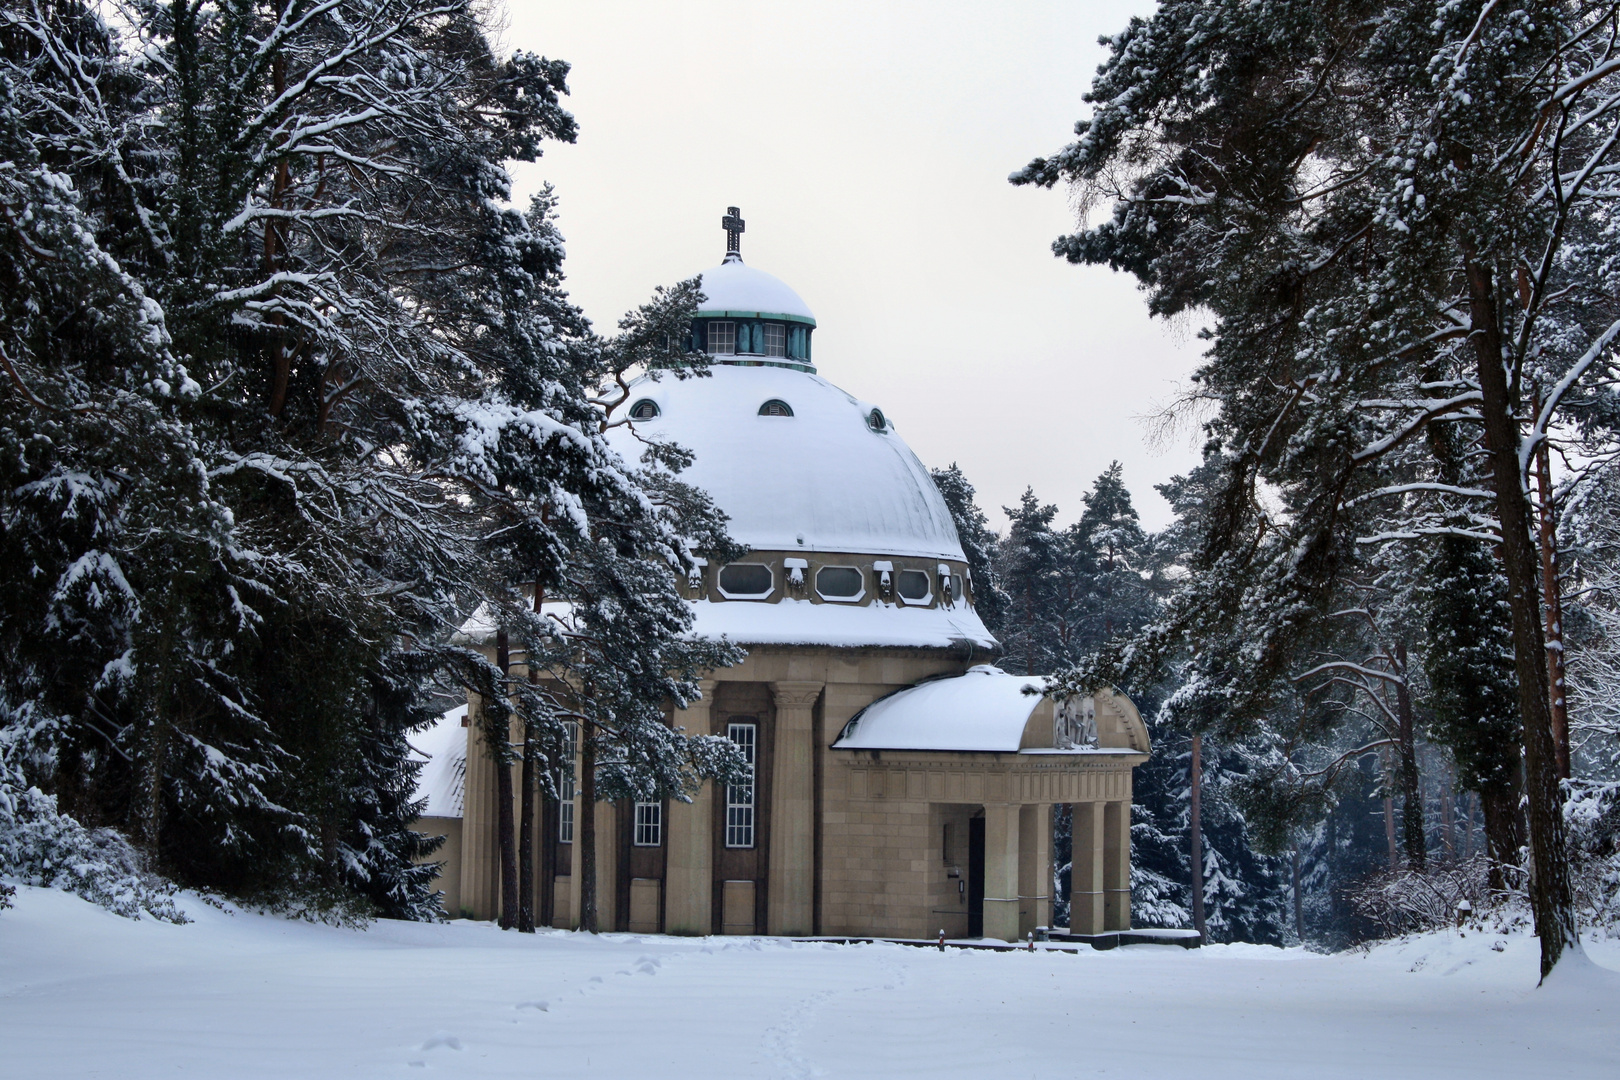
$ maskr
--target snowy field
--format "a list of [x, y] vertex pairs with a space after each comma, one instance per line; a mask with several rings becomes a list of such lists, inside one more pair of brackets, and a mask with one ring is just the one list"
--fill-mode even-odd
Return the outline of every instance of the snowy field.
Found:
[[386, 922], [358, 932], [217, 910], [187, 899], [192, 925], [130, 922], [60, 892], [21, 888], [15, 909], [0, 914], [0, 1071], [6, 1077], [146, 1077], [275, 1078], [456, 1076], [681, 1078], [852, 1077], [1000, 1078], [1093, 1076], [1233, 1078], [1422, 1077], [1606, 1078], [1620, 1076], [1620, 971], [1620, 942], [1593, 943], [1591, 964], [1534, 991], [1534, 940], [1444, 935], [1336, 958], [1253, 946], [1182, 949], [1145, 945], [1104, 953], [1002, 953], [779, 942], [766, 939], [695, 939], [546, 932], [530, 938], [469, 922], [440, 926]]

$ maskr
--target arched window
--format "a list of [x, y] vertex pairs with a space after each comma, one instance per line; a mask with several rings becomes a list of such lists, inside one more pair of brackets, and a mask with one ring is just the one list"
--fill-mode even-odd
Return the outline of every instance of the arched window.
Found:
[[631, 419], [641, 421], [653, 419], [660, 415], [661, 410], [653, 400], [644, 398], [634, 403], [631, 408], [629, 414]]
[[875, 432], [881, 433], [886, 431], [887, 427], [887, 420], [879, 409], [873, 408], [868, 415], [867, 420], [869, 428]]
[[792, 408], [785, 402], [779, 399], [770, 399], [761, 405], [757, 414], [761, 416], [784, 417], [790, 417], [794, 415]]

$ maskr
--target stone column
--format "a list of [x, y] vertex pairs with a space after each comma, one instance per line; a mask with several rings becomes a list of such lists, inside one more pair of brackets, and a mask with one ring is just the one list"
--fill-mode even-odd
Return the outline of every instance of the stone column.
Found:
[[774, 935], [804, 935], [813, 931], [814, 845], [814, 749], [813, 708], [824, 684], [817, 682], [771, 682], [775, 705], [774, 756], [770, 834], [767, 932]]
[[1104, 926], [1106, 930], [1125, 930], [1130, 928], [1130, 802], [1111, 801], [1105, 804], [1104, 821], [1103, 881], [1104, 899]]
[[468, 741], [464, 776], [462, 852], [460, 890], [460, 904], [470, 910], [477, 919], [495, 919], [499, 914], [499, 863], [496, 824], [496, 767], [490, 756], [481, 728], [482, 700], [476, 695], [470, 695]]
[[984, 933], [986, 937], [1014, 941], [1019, 938], [1019, 867], [1021, 807], [1017, 805], [985, 804], [985, 819]]
[[[596, 816], [596, 886], [598, 931], [609, 932], [618, 930], [617, 910], [618, 860], [619, 840], [616, 807], [612, 802], [598, 802], [594, 808]], [[582, 807], [580, 812], [591, 812], [591, 808]]]
[[1070, 900], [1071, 905], [1070, 932], [1076, 934], [1099, 934], [1104, 930], [1105, 804], [1096, 802], [1076, 802], [1072, 808], [1072, 862]]
[[1050, 926], [1052, 880], [1051, 849], [1052, 824], [1050, 806], [1036, 804], [1021, 806], [1019, 818], [1020, 849], [1018, 874], [1020, 906], [1019, 933], [1021, 939], [1037, 926]]
[[[713, 784], [705, 781], [690, 804], [671, 800], [668, 805], [665, 913], [665, 933], [713, 934]], [[691, 734], [709, 734], [712, 730], [712, 710], [717, 682], [704, 679], [700, 684], [702, 697], [675, 715], [675, 723]]]

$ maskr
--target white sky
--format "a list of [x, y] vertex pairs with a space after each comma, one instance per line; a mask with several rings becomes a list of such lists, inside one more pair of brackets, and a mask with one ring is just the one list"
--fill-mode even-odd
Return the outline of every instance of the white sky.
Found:
[[1196, 463], [1196, 430], [1163, 448], [1151, 447], [1144, 416], [1172, 397], [1201, 352], [1189, 329], [1151, 320], [1132, 280], [1102, 268], [1074, 267], [1050, 254], [1051, 239], [1075, 227], [1068, 193], [1009, 186], [1007, 173], [1066, 144], [1103, 49], [1096, 41], [1152, 7], [1151, 0], [1086, 0], [1080, 3], [615, 2], [608, 0], [511, 0], [504, 44], [572, 62], [568, 106], [581, 124], [576, 146], [549, 146], [540, 162], [515, 168], [519, 200], [548, 180], [558, 190], [571, 294], [604, 333], [654, 290], [718, 264], [725, 248], [719, 220], [729, 204], [742, 208], [744, 261], [786, 280], [817, 314], [814, 360], [823, 377], [882, 408], [927, 466], [960, 463], [996, 528], [1027, 485], [1073, 521], [1094, 478], [1117, 456], [1146, 526], [1160, 528], [1171, 515], [1152, 485]]

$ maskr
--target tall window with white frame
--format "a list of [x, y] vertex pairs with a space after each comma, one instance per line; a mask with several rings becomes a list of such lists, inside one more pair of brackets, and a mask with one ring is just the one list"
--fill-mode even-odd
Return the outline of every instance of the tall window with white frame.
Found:
[[742, 751], [748, 765], [749, 778], [747, 783], [728, 785], [726, 791], [726, 828], [725, 843], [727, 848], [753, 848], [755, 844], [755, 788], [753, 776], [756, 761], [757, 725], [753, 723], [733, 722], [728, 725], [727, 735]]
[[779, 323], [765, 323], [764, 328], [764, 345], [763, 352], [769, 356], [785, 356], [787, 352], [786, 345], [786, 326]]
[[566, 764], [558, 773], [556, 784], [559, 798], [558, 811], [558, 842], [563, 843], [573, 843], [574, 837], [576, 791], [573, 764], [576, 753], [579, 728], [577, 722], [569, 721], [565, 724], [563, 757]]
[[662, 803], [657, 801], [639, 801], [634, 804], [634, 845], [638, 847], [657, 847], [661, 845]]

